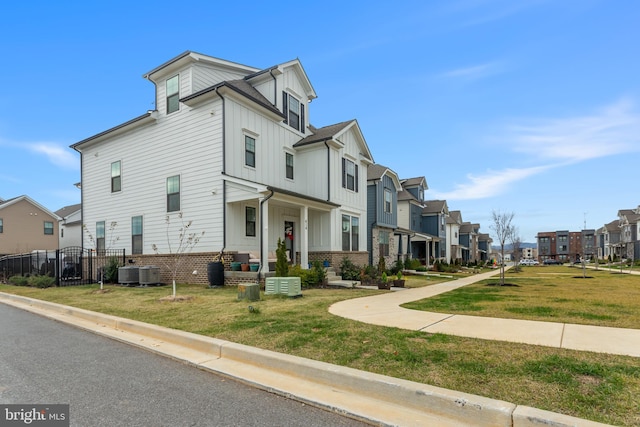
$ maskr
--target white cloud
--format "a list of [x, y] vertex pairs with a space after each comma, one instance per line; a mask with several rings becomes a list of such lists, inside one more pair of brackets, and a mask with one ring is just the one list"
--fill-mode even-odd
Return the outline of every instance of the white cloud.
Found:
[[453, 2], [447, 3], [447, 8], [449, 13], [457, 15], [461, 17], [461, 23], [462, 27], [475, 26], [503, 19], [519, 13], [522, 11], [548, 2], [548, 0], [521, 0], [517, 1], [509, 0], [460, 0]]
[[456, 184], [455, 189], [449, 192], [440, 192], [429, 189], [429, 197], [434, 199], [461, 200], [482, 199], [501, 195], [510, 189], [514, 183], [543, 172], [554, 166], [540, 166], [538, 167], [524, 168], [520, 169], [510, 168], [499, 171], [489, 171], [483, 175], [475, 176], [471, 174], [467, 175], [468, 182], [463, 184]]
[[454, 78], [470, 80], [475, 80], [504, 72], [505, 68], [503, 64], [499, 62], [491, 62], [482, 64], [451, 70], [440, 74], [441, 77], [450, 78]]
[[532, 123], [525, 125], [520, 124], [510, 126], [504, 143], [511, 145], [514, 151], [533, 155], [542, 159], [562, 160], [571, 163], [602, 157], [640, 151], [640, 114], [633, 111], [633, 105], [630, 101], [624, 100], [613, 105], [603, 108], [596, 114], [558, 119], [546, 119], [528, 120]]
[[59, 167], [71, 169], [77, 169], [80, 163], [79, 159], [69, 148], [63, 147], [53, 143], [34, 143], [25, 145], [29, 150], [35, 153], [44, 155], [48, 158], [50, 162]]

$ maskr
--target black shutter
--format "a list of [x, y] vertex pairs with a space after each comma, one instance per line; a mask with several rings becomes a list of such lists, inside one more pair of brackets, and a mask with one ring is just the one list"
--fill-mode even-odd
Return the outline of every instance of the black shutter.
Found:
[[354, 183], [355, 192], [358, 192], [358, 165], [354, 165], [355, 167], [355, 185]]
[[283, 92], [283, 112], [285, 117], [284, 122], [286, 124], [288, 124], [288, 94], [285, 92]]
[[300, 114], [301, 112], [300, 121], [300, 130], [304, 135], [305, 131], [305, 106], [301, 101], [300, 106], [301, 107]]

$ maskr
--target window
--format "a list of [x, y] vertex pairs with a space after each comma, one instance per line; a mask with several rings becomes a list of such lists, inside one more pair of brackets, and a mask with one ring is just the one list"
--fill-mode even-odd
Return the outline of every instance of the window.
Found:
[[286, 161], [286, 178], [291, 179], [295, 178], [294, 177], [294, 172], [293, 155], [289, 153], [285, 153]]
[[103, 254], [105, 249], [105, 221], [101, 221], [96, 223], [96, 249], [98, 254]]
[[305, 133], [304, 126], [305, 128], [305, 117], [304, 104], [292, 95], [288, 94], [287, 92], [283, 92], [283, 112], [285, 116], [284, 123], [289, 125], [295, 129]]
[[346, 215], [342, 215], [342, 251], [359, 251], [359, 218]]
[[47, 235], [53, 235], [54, 233], [54, 231], [53, 222], [49, 221], [44, 221], [44, 234]]
[[246, 236], [252, 237], [256, 237], [256, 207], [245, 207], [245, 212]]
[[347, 159], [343, 158], [342, 161], [342, 187], [351, 190], [358, 192], [358, 166], [353, 162]]
[[120, 160], [115, 162], [111, 163], [111, 192], [117, 192], [121, 191], [121, 164]]
[[180, 176], [177, 175], [167, 178], [167, 212], [172, 212], [180, 210]]
[[179, 76], [177, 75], [166, 81], [166, 92], [167, 114], [180, 110], [179, 109]]
[[390, 190], [385, 188], [384, 191], [384, 212], [387, 213], [391, 213], [392, 199], [392, 194]]
[[0, 233], [3, 233], [3, 220], [4, 219], [0, 218]]
[[131, 223], [132, 243], [132, 254], [143, 254], [143, 249], [142, 245], [143, 241], [142, 239], [143, 235], [143, 220], [142, 216], [134, 216]]
[[245, 165], [255, 168], [255, 159], [256, 155], [255, 146], [255, 139], [249, 136], [245, 136]]
[[379, 255], [382, 256], [389, 256], [389, 232], [385, 231], [380, 231], [379, 236]]

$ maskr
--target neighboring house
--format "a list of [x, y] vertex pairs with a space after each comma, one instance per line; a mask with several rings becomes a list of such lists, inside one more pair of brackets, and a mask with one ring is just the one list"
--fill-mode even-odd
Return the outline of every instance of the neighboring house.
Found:
[[491, 250], [491, 246], [493, 241], [489, 234], [483, 233], [478, 233], [478, 261], [488, 261], [490, 258]]
[[[72, 145], [81, 154], [83, 223], [96, 239], [104, 239], [105, 228], [112, 224], [116, 249], [125, 249], [128, 254], [153, 254], [155, 244], [159, 253], [169, 253], [169, 238], [175, 249], [178, 227], [167, 233], [166, 218], [174, 228], [182, 221], [191, 221], [190, 232], [205, 231], [194, 253], [249, 252], [259, 254], [262, 272], [269, 271], [268, 257], [275, 251], [278, 239], [284, 239], [291, 258], [306, 268], [311, 261], [327, 259], [337, 265], [345, 255], [360, 265], [367, 263], [366, 192], [367, 168], [374, 161], [357, 121], [351, 120], [320, 128], [310, 125], [310, 103], [317, 95], [298, 59], [263, 69], [248, 66], [188, 51], [143, 75], [156, 87], [155, 109], [131, 120]], [[83, 235], [85, 247], [90, 246], [87, 236]]]
[[398, 227], [408, 231], [406, 235], [401, 236], [401, 246], [407, 248], [411, 258], [420, 260], [424, 264], [428, 266], [430, 254], [429, 249], [432, 237], [422, 231], [422, 212], [425, 206], [424, 199], [424, 192], [428, 189], [425, 177], [417, 177], [401, 180], [402, 190], [398, 194]]
[[453, 211], [449, 211], [449, 215], [446, 219], [446, 243], [447, 241], [446, 250], [446, 258], [448, 262], [462, 259], [462, 252], [459, 237], [460, 227], [462, 223], [462, 213], [458, 210]]
[[55, 214], [26, 195], [0, 201], [0, 255], [18, 254], [41, 250], [55, 250], [59, 248], [58, 241], [59, 217]]
[[599, 230], [600, 239], [600, 247], [602, 250], [603, 257], [608, 259], [621, 256], [621, 229], [619, 219], [606, 224]]
[[620, 237], [621, 241], [621, 245], [622, 257], [635, 260], [640, 252], [638, 237], [638, 224], [640, 217], [640, 208], [634, 209], [624, 209], [618, 211], [619, 224], [621, 229], [621, 233]]
[[556, 251], [555, 238], [556, 240], [555, 232], [539, 232], [536, 237], [537, 237], [537, 242], [539, 261], [541, 263], [548, 259], [556, 259]]
[[467, 222], [463, 222], [460, 227], [460, 242], [462, 253], [462, 260], [465, 262], [475, 262], [480, 260], [478, 244], [478, 239], [480, 224]]
[[406, 254], [402, 251], [407, 249], [401, 245], [402, 237], [409, 234], [398, 229], [398, 193], [403, 190], [397, 174], [387, 167], [377, 164], [368, 166], [367, 177], [367, 223], [368, 237], [367, 248], [369, 255], [369, 264], [377, 265], [381, 256], [385, 261], [385, 266], [390, 267], [399, 259], [404, 260]]
[[77, 247], [82, 246], [82, 217], [81, 204], [77, 204], [66, 206], [55, 212], [55, 214], [60, 218], [59, 225], [59, 248]]
[[422, 232], [432, 236], [429, 253], [437, 260], [449, 262], [451, 260], [447, 256], [447, 244], [446, 223], [449, 212], [446, 200], [430, 200], [425, 202], [425, 206], [422, 211]]

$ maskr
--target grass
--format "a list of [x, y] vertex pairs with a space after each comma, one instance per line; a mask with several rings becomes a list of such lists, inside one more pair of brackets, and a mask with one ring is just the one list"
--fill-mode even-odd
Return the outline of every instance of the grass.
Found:
[[[278, 296], [264, 296], [257, 302], [238, 301], [236, 288], [208, 289], [202, 286], [180, 285], [177, 293], [192, 296], [192, 300], [180, 302], [161, 302], [171, 291], [167, 288], [132, 288], [110, 287], [107, 293], [96, 293], [98, 286], [40, 289], [0, 285], [0, 290], [148, 322], [272, 350], [503, 400], [611, 424], [640, 426], [640, 359], [527, 345], [488, 341], [375, 326], [340, 318], [328, 313], [328, 307], [336, 301], [383, 292], [377, 290], [317, 289], [304, 290], [302, 298], [294, 299]], [[576, 297], [583, 301], [575, 311], [592, 312], [583, 305], [589, 298], [584, 292], [552, 297], [548, 303], [534, 298], [536, 307], [552, 307], [550, 303], [573, 306]], [[486, 304], [496, 304], [503, 299], [502, 288], [483, 286], [491, 291], [485, 294], [476, 289], [477, 298], [456, 304], [482, 307]], [[553, 273], [529, 287], [559, 289], [569, 277]], [[423, 286], [436, 283], [439, 279], [408, 276], [407, 287]], [[509, 298], [526, 306], [527, 295], [520, 294]], [[610, 314], [612, 302], [594, 300], [587, 305], [603, 304]], [[632, 282], [609, 291], [613, 293], [636, 287]], [[519, 277], [532, 276], [532, 270], [525, 268]], [[538, 316], [542, 314], [521, 313], [517, 316]]]
[[529, 267], [523, 267], [519, 273], [508, 271], [505, 280], [510, 286], [487, 286], [499, 283], [498, 279], [485, 280], [456, 290], [427, 299], [408, 303], [404, 307], [419, 310], [490, 317], [525, 319], [602, 326], [640, 329], [640, 276], [604, 271], [587, 270], [587, 278], [583, 278], [582, 269], [562, 266]]

